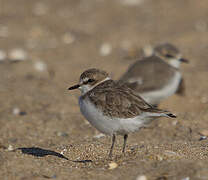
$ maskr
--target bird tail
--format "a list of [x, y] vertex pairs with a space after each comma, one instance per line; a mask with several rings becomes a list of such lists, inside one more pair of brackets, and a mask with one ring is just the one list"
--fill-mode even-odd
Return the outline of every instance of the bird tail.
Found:
[[177, 116], [169, 112], [169, 113], [166, 114], [167, 116], [172, 118], [176, 118]]
[[152, 108], [154, 109], [149, 109], [148, 112], [148, 114], [152, 114], [153, 117], [165, 117], [176, 118], [177, 116], [168, 111], [164, 110], [159, 110], [161, 109]]

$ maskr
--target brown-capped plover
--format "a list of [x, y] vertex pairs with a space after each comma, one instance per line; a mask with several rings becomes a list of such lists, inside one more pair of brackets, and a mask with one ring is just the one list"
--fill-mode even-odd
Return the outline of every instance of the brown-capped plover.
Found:
[[146, 126], [153, 120], [159, 117], [168, 117], [175, 118], [176, 116], [171, 113], [167, 111], [155, 108], [147, 103], [139, 96], [132, 90], [123, 84], [113, 81], [106, 72], [101, 70], [95, 69], [88, 69], [81, 74], [78, 84], [67, 89], [69, 90], [80, 89], [81, 95], [79, 98], [79, 103], [80, 109], [85, 118], [89, 121], [91, 125], [101, 132], [108, 135], [112, 135], [112, 143], [109, 155], [111, 158], [115, 140], [116, 135], [120, 135], [124, 136], [123, 152], [125, 152], [126, 143], [127, 139], [129, 133], [137, 131], [141, 128]]
[[188, 60], [183, 58], [180, 52], [176, 47], [169, 43], [165, 43], [155, 47], [152, 55], [148, 57], [145, 57], [139, 60], [134, 63], [128, 68], [127, 72], [122, 75], [119, 81], [124, 83], [130, 88], [137, 92], [144, 100], [151, 104], [156, 105], [160, 103], [160, 101], [176, 93], [183, 95], [184, 93], [184, 81], [181, 74], [180, 67], [181, 62], [188, 63]]

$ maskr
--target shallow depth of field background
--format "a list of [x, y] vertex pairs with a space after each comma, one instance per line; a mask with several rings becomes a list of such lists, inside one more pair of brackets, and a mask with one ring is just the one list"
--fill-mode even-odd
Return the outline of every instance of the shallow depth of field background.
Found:
[[[123, 179], [140, 180], [143, 175], [149, 180], [199, 180], [208, 179], [208, 140], [199, 140], [202, 135], [208, 135], [208, 53], [208, 2], [204, 0], [111, 0], [26, 0], [0, 0], [0, 138], [0, 179], [59, 179], [63, 180], [74, 179], [96, 179], [100, 180], [109, 179]], [[185, 57], [190, 60], [190, 64], [183, 64], [181, 68], [186, 84], [186, 95], [182, 97], [175, 95], [163, 102], [159, 107], [169, 110], [179, 116], [175, 120], [161, 119], [149, 127], [129, 136], [126, 156], [121, 156], [122, 138], [117, 139], [113, 161], [119, 166], [110, 170], [107, 155], [111, 142], [109, 137], [100, 137], [98, 132], [88, 124], [79, 111], [78, 102], [79, 91], [68, 92], [67, 88], [78, 81], [80, 73], [89, 68], [94, 67], [108, 71], [113, 78], [117, 79], [140, 54], [140, 48], [149, 45], [154, 45], [164, 42], [170, 42], [177, 46]]]

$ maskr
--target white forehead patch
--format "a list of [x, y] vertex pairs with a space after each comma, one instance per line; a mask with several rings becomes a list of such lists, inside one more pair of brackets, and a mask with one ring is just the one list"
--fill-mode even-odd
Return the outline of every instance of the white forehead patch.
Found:
[[80, 83], [86, 82], [90, 79], [87, 77], [86, 77], [82, 79], [81, 78]]

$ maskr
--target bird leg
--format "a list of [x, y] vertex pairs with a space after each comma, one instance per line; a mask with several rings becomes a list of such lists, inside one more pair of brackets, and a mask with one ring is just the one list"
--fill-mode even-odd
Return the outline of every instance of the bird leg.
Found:
[[109, 158], [113, 157], [112, 156], [112, 154], [115, 142], [116, 138], [115, 134], [113, 134], [112, 139], [112, 143], [109, 154]]
[[122, 153], [125, 153], [125, 149], [128, 136], [126, 133], [124, 136], [124, 141]]

